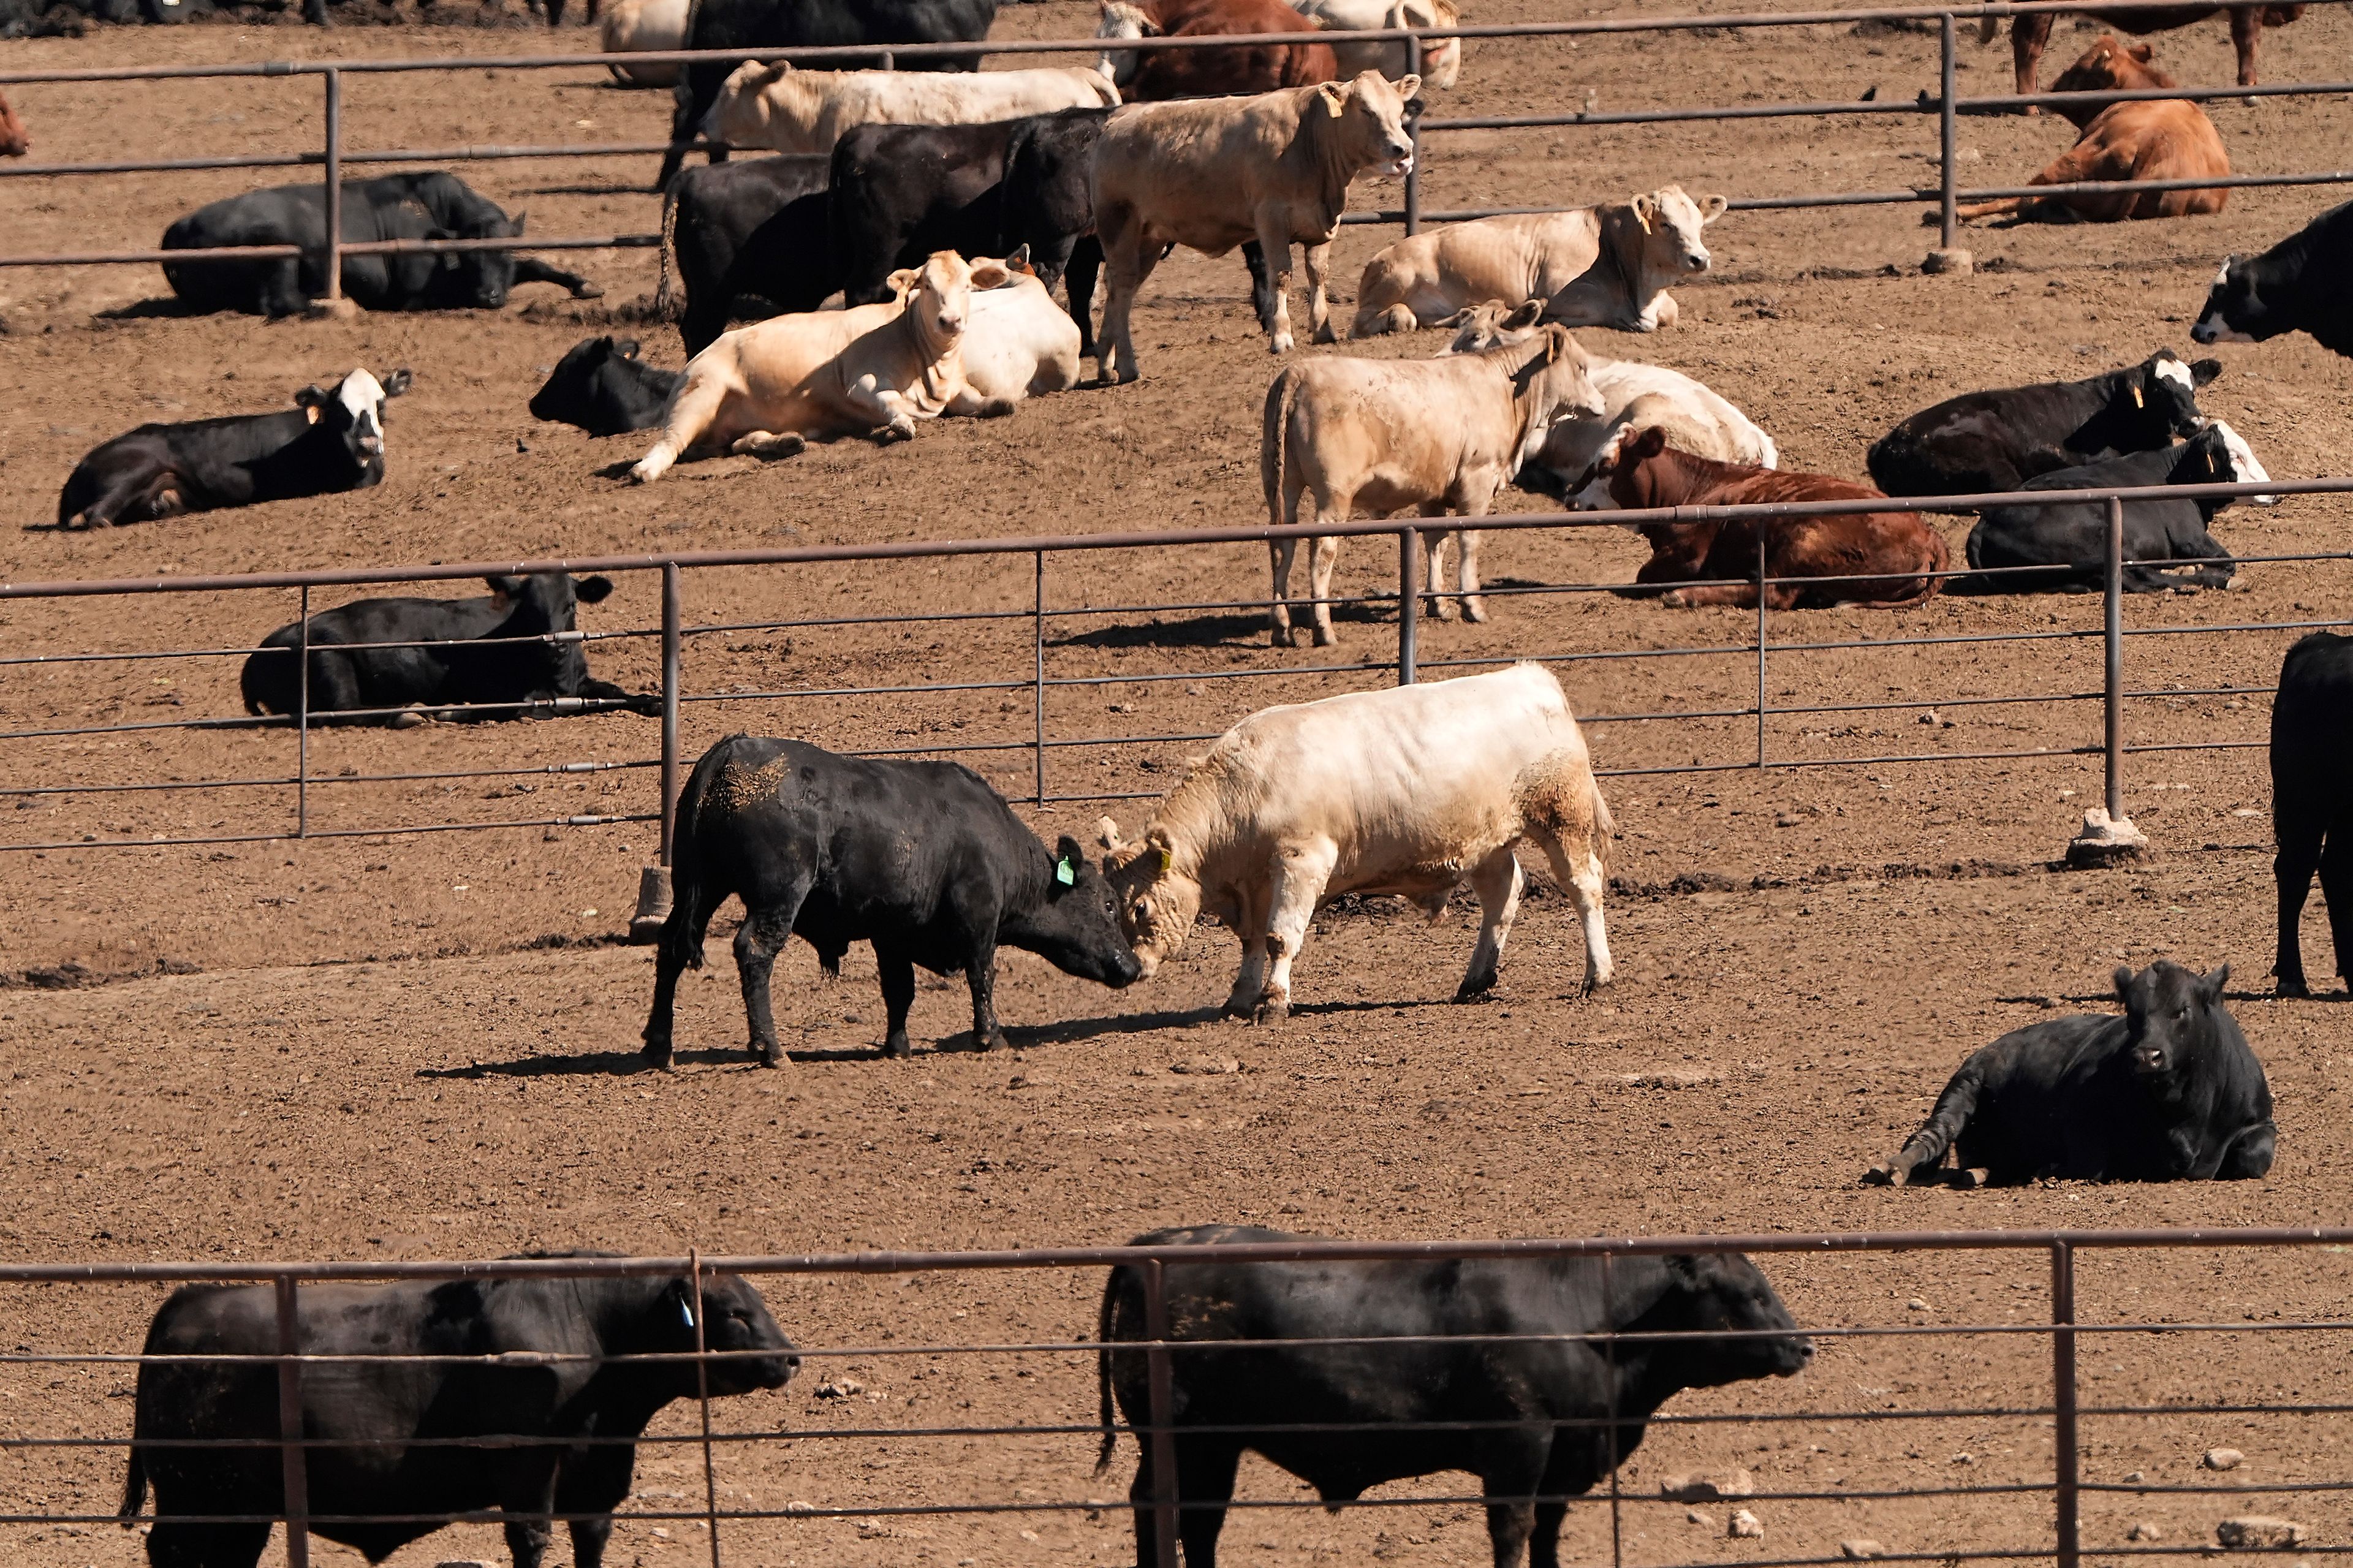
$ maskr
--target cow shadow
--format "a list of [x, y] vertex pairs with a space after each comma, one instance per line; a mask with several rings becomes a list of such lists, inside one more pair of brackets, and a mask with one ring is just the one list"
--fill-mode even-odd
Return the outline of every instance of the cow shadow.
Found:
[[176, 296], [166, 296], [141, 300], [131, 303], [93, 312], [94, 320], [116, 321], [164, 319], [188, 319], [215, 313], [210, 310]]
[[[1050, 640], [1048, 647], [1078, 648], [1267, 647], [1271, 622], [1264, 609], [1245, 614], [1208, 615], [1187, 618], [1113, 625]], [[1334, 623], [1364, 626], [1394, 624], [1394, 600], [1386, 603], [1334, 605]], [[1293, 611], [1294, 625], [1307, 626], [1312, 613], [1294, 601]]]
[[517, 192], [518, 195], [552, 195], [613, 196], [643, 195], [646, 187], [631, 182], [612, 183], [608, 182], [543, 185]]
[[[637, 1049], [543, 1054], [494, 1062], [475, 1061], [462, 1067], [417, 1068], [416, 1077], [430, 1080], [474, 1080], [560, 1077], [624, 1077], [657, 1072]], [[674, 1064], [715, 1067], [754, 1067], [744, 1047], [675, 1052]]]

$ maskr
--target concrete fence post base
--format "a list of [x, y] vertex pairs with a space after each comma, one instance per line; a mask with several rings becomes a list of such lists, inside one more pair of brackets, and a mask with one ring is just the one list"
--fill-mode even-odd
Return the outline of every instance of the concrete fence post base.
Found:
[[2085, 812], [2082, 829], [2067, 847], [2066, 864], [2080, 868], [2097, 868], [2137, 860], [2148, 850], [2148, 838], [2126, 817], [2111, 817], [2104, 807], [2094, 806]]
[[347, 322], [358, 320], [362, 312], [356, 301], [346, 296], [333, 299], [320, 298], [309, 300], [302, 312], [306, 321]]
[[1930, 250], [1922, 265], [1923, 272], [1929, 275], [1968, 276], [1974, 271], [1973, 255], [1968, 249], [1942, 247]]
[[649, 866], [642, 868], [637, 909], [630, 921], [628, 936], [634, 944], [650, 944], [658, 940], [674, 904], [671, 873], [668, 867]]

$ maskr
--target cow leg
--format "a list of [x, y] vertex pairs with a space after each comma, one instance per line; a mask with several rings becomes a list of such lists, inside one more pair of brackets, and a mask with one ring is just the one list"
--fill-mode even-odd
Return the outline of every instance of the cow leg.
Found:
[[770, 979], [775, 960], [791, 937], [793, 925], [809, 887], [806, 881], [786, 888], [786, 896], [747, 910], [746, 917], [733, 943], [748, 1024], [750, 1054], [765, 1067], [778, 1066], [781, 1054], [771, 1005]]
[[1289, 1013], [1291, 971], [1337, 860], [1337, 846], [1325, 839], [1279, 848], [1271, 869], [1271, 887], [1266, 931], [1270, 967], [1267, 986], [1253, 1016], [1258, 1023], [1281, 1022]]
[[172, 468], [149, 465], [131, 471], [111, 483], [85, 507], [64, 521], [63, 526], [71, 531], [115, 525], [124, 521], [168, 515], [184, 505], [183, 489]]
[[1425, 563], [1422, 574], [1422, 585], [1427, 595], [1424, 605], [1430, 616], [1437, 621], [1445, 622], [1454, 619], [1455, 606], [1440, 590], [1445, 544], [1451, 534], [1440, 531], [1428, 531], [1419, 535]]
[[728, 397], [728, 388], [718, 375], [698, 376], [691, 371], [669, 410], [663, 429], [654, 447], [629, 472], [633, 482], [646, 483], [657, 480], [685, 453], [700, 442], [716, 421]]
[[[1463, 616], [1471, 623], [1485, 623], [1489, 617], [1481, 586], [1479, 555], [1482, 536], [1479, 530], [1463, 530], [1457, 532], [1457, 578]], [[1464, 513], [1469, 516], [1485, 515], [1485, 507]]]
[[[2021, 96], [2034, 95], [2038, 90], [2039, 62], [2052, 27], [2052, 17], [2045, 13], [2015, 17], [2010, 25], [2015, 77], [2015, 92]], [[2027, 105], [2021, 112], [2031, 116], [2039, 112], [2033, 105]]]
[[974, 1033], [977, 1048], [985, 1052], [1003, 1048], [1008, 1042], [994, 1011], [996, 946], [994, 940], [986, 937], [976, 943], [965, 971], [972, 1005]]
[[1267, 264], [1265, 248], [1258, 239], [1244, 241], [1241, 251], [1250, 282], [1253, 309], [1262, 331], [1271, 331], [1274, 329], [1277, 295], [1271, 272]]
[[1312, 342], [1318, 343], [1331, 343], [1339, 340], [1331, 322], [1326, 284], [1331, 243], [1327, 240], [1323, 244], [1302, 247], [1303, 260], [1309, 289], [1309, 304]]
[[[2263, 22], [2263, 8], [2259, 6], [2231, 10], [2227, 13], [2236, 56], [2238, 86], [2248, 87], [2258, 86], [2257, 59]], [[2243, 99], [2242, 102], [2252, 102], [2253, 99]]]
[[1955, 1074], [1938, 1098], [1928, 1119], [1891, 1159], [1867, 1172], [1862, 1179], [1866, 1184], [1904, 1184], [1921, 1168], [1936, 1169], [1974, 1114], [1982, 1085], [1983, 1068], [1974, 1056]]
[[524, 257], [518, 258], [515, 278], [516, 284], [530, 282], [547, 282], [565, 287], [575, 299], [594, 299], [601, 296], [603, 290], [579, 275], [557, 268], [539, 258]]
[[[153, 1527], [145, 1545], [150, 1568], [255, 1568], [265, 1551], [272, 1527], [266, 1523], [158, 1523]], [[157, 1512], [176, 1511], [165, 1508], [159, 1495]]]
[[2330, 924], [2337, 974], [2347, 980], [2348, 990], [2353, 990], [2353, 819], [2341, 816], [2330, 824], [2317, 866], [2320, 885]]
[[[534, 1447], [517, 1454], [501, 1490], [501, 1509], [511, 1516], [519, 1514], [545, 1516], [555, 1511], [557, 1470], [561, 1461], [561, 1449]], [[551, 1522], [545, 1518], [509, 1518], [502, 1530], [514, 1568], [540, 1568], [554, 1534]]]
[[[1135, 296], [1161, 259], [1157, 247], [1138, 231], [1134, 214], [1121, 214], [1108, 219], [1099, 213], [1098, 225], [1107, 275], [1106, 299], [1098, 344], [1098, 366], [1102, 382], [1131, 383], [1138, 376], [1129, 318]], [[1100, 352], [1107, 342], [1109, 356]]]
[[602, 1568], [613, 1526], [611, 1517], [575, 1520], [569, 1522], [569, 1533], [573, 1547], [573, 1568]]
[[807, 437], [797, 432], [754, 431], [744, 434], [732, 443], [729, 449], [733, 455], [751, 456], [765, 460], [775, 460], [797, 455], [806, 448]]
[[[1311, 585], [1314, 597], [1313, 607], [1314, 647], [1335, 647], [1337, 640], [1333, 626], [1331, 608], [1332, 581], [1342, 542], [1340, 536], [1324, 535], [1311, 540]], [[1331, 515], [1345, 515], [1342, 511]]]
[[1271, 335], [1271, 352], [1277, 356], [1287, 353], [1294, 347], [1288, 310], [1288, 292], [1291, 281], [1291, 249], [1287, 228], [1271, 227], [1261, 221], [1258, 236], [1269, 269], [1269, 280], [1272, 292], [1272, 319], [1267, 329]]
[[1599, 845], [1588, 837], [1573, 854], [1555, 827], [1531, 833], [1546, 855], [1553, 873], [1567, 894], [1577, 913], [1582, 929], [1588, 961], [1583, 990], [1588, 994], [1614, 979], [1614, 963], [1608, 944], [1603, 902], [1606, 882]]
[[1523, 887], [1523, 875], [1513, 849], [1507, 846], [1492, 853], [1472, 868], [1470, 880], [1482, 907], [1482, 925], [1472, 959], [1454, 999], [1459, 1003], [1483, 996], [1497, 982], [1500, 960], [1517, 910]]
[[1217, 1544], [1234, 1489], [1241, 1451], [1240, 1447], [1201, 1440], [1187, 1442], [1180, 1439], [1177, 1445], [1178, 1498], [1180, 1504], [1177, 1530], [1186, 1568], [1215, 1568]]
[[1263, 884], [1243, 891], [1239, 899], [1239, 934], [1243, 951], [1237, 975], [1223, 1009], [1229, 1016], [1246, 1016], [1254, 1012], [1264, 991], [1267, 959], [1267, 930], [1269, 911], [1269, 890]]
[[1072, 245], [1062, 278], [1067, 309], [1080, 332], [1082, 357], [1100, 359], [1100, 349], [1092, 327], [1092, 302], [1099, 273], [1103, 265], [1103, 252], [1099, 242], [1093, 235], [1084, 235]]
[[1271, 563], [1271, 647], [1287, 647], [1295, 646], [1289, 606], [1291, 576], [1298, 542], [1294, 537], [1269, 542]]
[[2274, 1159], [2276, 1132], [2274, 1123], [2266, 1121], [2238, 1133], [2221, 1157], [2214, 1179], [2226, 1180], [2259, 1180], [2268, 1173]]
[[2309, 994], [2301, 952], [2301, 922], [2312, 879], [2320, 868], [2327, 818], [2310, 803], [2274, 798], [2274, 829], [2277, 845], [2274, 865], [2277, 901], [2277, 993], [2285, 997]]
[[1490, 1500], [1486, 1505], [1493, 1568], [1518, 1568], [1535, 1527], [1537, 1510], [1532, 1500], [1541, 1487], [1547, 1457], [1542, 1447], [1527, 1452], [1529, 1445], [1515, 1443], [1504, 1454], [1493, 1457], [1482, 1475], [1482, 1493]]
[[903, 951], [877, 942], [874, 949], [886, 1013], [886, 1037], [882, 1050], [887, 1058], [905, 1058], [913, 1053], [907, 1025], [916, 986], [912, 960]]

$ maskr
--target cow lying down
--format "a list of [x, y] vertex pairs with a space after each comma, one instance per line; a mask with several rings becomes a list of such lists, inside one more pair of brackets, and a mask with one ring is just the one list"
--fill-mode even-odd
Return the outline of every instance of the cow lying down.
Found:
[[1525, 840], [1542, 849], [1583, 923], [1588, 992], [1613, 978], [1601, 902], [1613, 822], [1593, 776], [1590, 756], [1557, 680], [1541, 666], [1525, 662], [1504, 671], [1275, 707], [1244, 719], [1192, 763], [1134, 841], [1123, 841], [1112, 818], [1100, 820], [1105, 873], [1119, 896], [1122, 921], [1147, 979], [1185, 943], [1198, 914], [1207, 914], [1241, 939], [1243, 958], [1225, 1009], [1271, 1023], [1288, 1015], [1292, 969], [1317, 909], [1345, 893], [1402, 895], [1436, 920], [1454, 888], [1468, 879], [1482, 904], [1482, 928], [1456, 1000], [1473, 1000], [1493, 988], [1524, 885], [1514, 846]]
[[2010, 1032], [1972, 1054], [1947, 1085], [1927, 1121], [1895, 1154], [1863, 1175], [1865, 1185], [1925, 1181], [1952, 1151], [1963, 1185], [2038, 1180], [2147, 1181], [2262, 1178], [2272, 1167], [2275, 1140], [2272, 1100], [2262, 1066], [2222, 1003], [2228, 964], [2204, 975], [2161, 959], [2138, 973], [2119, 966], [2112, 978], [2125, 1016], [2080, 1015], [2050, 1020]]
[[683, 374], [649, 365], [640, 361], [638, 341], [606, 335], [584, 340], [567, 352], [530, 402], [529, 410], [536, 420], [574, 425], [597, 437], [659, 426], [669, 401]]

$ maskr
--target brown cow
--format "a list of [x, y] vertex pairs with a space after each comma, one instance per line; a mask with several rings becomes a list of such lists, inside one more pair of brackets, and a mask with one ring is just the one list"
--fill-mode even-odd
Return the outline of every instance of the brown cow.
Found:
[[[1333, 47], [1321, 41], [1280, 42], [1270, 40], [1233, 48], [1104, 52], [1100, 68], [1114, 80], [1125, 102], [1147, 102], [1234, 94], [1253, 94], [1339, 79], [1339, 70]], [[1318, 25], [1279, 0], [1102, 0], [1098, 37], [1104, 39], [1240, 35], [1314, 35]]]
[[31, 144], [29, 135], [23, 122], [11, 109], [4, 96], [0, 96], [0, 156], [18, 157], [27, 154]]
[[[1638, 525], [1654, 554], [1637, 573], [1638, 584], [1683, 584], [1661, 596], [1668, 607], [1757, 605], [1761, 531], [1765, 575], [1777, 579], [1816, 577], [1842, 579], [1820, 584], [1776, 581], [1766, 596], [1770, 608], [1825, 607], [1848, 602], [1893, 608], [1921, 605], [1939, 593], [1951, 558], [1945, 538], [1915, 512], [1891, 510], [1783, 520]], [[1665, 428], [1654, 425], [1605, 450], [1595, 468], [1617, 506], [1625, 510], [1884, 498], [1882, 491], [1846, 479], [1712, 461], [1666, 447]]]
[[[2028, 182], [2035, 185], [2101, 181], [2148, 181], [2229, 175], [2230, 163], [2215, 128], [2200, 106], [2185, 100], [2160, 100], [2063, 107], [2060, 110], [2082, 128], [2076, 145]], [[2215, 187], [2005, 198], [1961, 205], [1956, 215], [1965, 220], [2015, 212], [2021, 221], [2116, 221], [2219, 213], [2227, 200], [2228, 188]], [[2146, 42], [2126, 47], [2112, 35], [2104, 35], [2055, 82], [2053, 91], [2094, 91], [2176, 87], [2176, 81], [2151, 63], [2152, 48]]]
[[[2087, 10], [2085, 14], [2136, 36], [2185, 27], [2227, 9], [2237, 58], [2237, 83], [2244, 88], [2258, 85], [2255, 64], [2263, 26], [2282, 26], [2299, 18], [2307, 7], [2302, 4], [2248, 6], [2192, 5]], [[2054, 13], [2040, 13], [2014, 17], [2011, 33], [2017, 93], [2035, 95], [2041, 58], [2051, 33]], [[1979, 44], [1990, 42], [1998, 26], [1998, 17], [1989, 15], [1980, 20]], [[2031, 115], [2037, 111], [2031, 105], [2022, 111]]]

